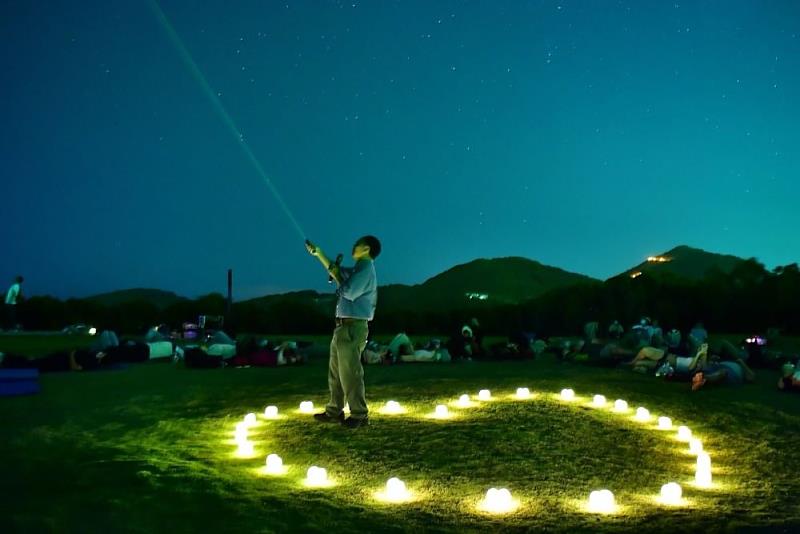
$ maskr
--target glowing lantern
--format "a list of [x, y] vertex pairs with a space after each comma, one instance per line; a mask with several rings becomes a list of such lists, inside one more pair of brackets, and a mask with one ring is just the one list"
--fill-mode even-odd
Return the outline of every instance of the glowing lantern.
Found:
[[313, 486], [323, 486], [328, 483], [327, 472], [325, 468], [321, 468], [316, 466], [311, 466], [307, 471], [306, 484]]
[[669, 484], [664, 484], [661, 488], [661, 500], [664, 504], [675, 505], [681, 504], [682, 494], [682, 489], [680, 485], [671, 481]]
[[574, 400], [575, 394], [573, 390], [568, 388], [561, 390], [560, 395], [561, 399], [566, 401], [570, 401]]
[[493, 513], [504, 513], [509, 512], [516, 508], [516, 504], [511, 495], [510, 491], [505, 488], [490, 488], [487, 493], [482, 503], [482, 508], [487, 511]]
[[638, 409], [637, 407], [635, 419], [638, 421], [645, 422], [650, 420], [650, 415], [649, 410], [643, 407], [639, 407]]
[[589, 501], [588, 505], [589, 511], [596, 513], [612, 513], [615, 509], [615, 501], [613, 493], [610, 490], [604, 489], [602, 490], [592, 491], [589, 497]]
[[670, 418], [662, 416], [658, 418], [658, 428], [661, 430], [670, 430], [672, 427], [672, 422]]
[[457, 406], [460, 407], [469, 407], [471, 404], [469, 395], [465, 394], [462, 394], [459, 398], [457, 402]]
[[311, 401], [302, 401], [299, 406], [299, 411], [302, 413], [312, 413], [314, 409], [313, 402]]
[[516, 393], [516, 398], [521, 399], [526, 399], [530, 398], [530, 392], [529, 388], [523, 387], [519, 388], [517, 388]]
[[98, 330], [94, 327], [90, 327], [88, 331], [88, 334], [92, 336], [96, 335], [97, 331]]
[[247, 457], [253, 456], [254, 452], [254, 445], [252, 442], [244, 440], [245, 441], [239, 441], [237, 451], [236, 453], [238, 456]]
[[409, 500], [411, 496], [404, 482], [396, 477], [392, 477], [387, 481], [384, 492], [382, 496], [383, 499], [392, 502], [403, 502]]
[[264, 416], [269, 419], [272, 419], [277, 418], [278, 414], [278, 408], [275, 406], [267, 406], [265, 409]]
[[437, 418], [445, 418], [449, 417], [449, 413], [448, 409], [446, 405], [441, 405], [441, 404], [436, 406], [435, 410], [434, 415]]
[[703, 450], [703, 446], [701, 440], [697, 438], [690, 438], [689, 443], [690, 451], [689, 449], [690, 454], [699, 455]]
[[626, 412], [628, 409], [628, 404], [625, 400], [617, 399], [614, 404], [614, 410], [617, 412]]
[[710, 487], [712, 484], [712, 476], [711, 472], [710, 467], [707, 469], [697, 469], [695, 477], [695, 482], [697, 486], [702, 487]]
[[690, 429], [686, 426], [682, 425], [678, 427], [678, 432], [677, 436], [680, 441], [688, 442], [692, 438], [692, 433]]
[[272, 474], [281, 474], [284, 472], [284, 468], [282, 459], [279, 455], [275, 454], [269, 454], [266, 459], [266, 465], [265, 469], [267, 473]]
[[592, 404], [596, 407], [602, 407], [606, 405], [606, 398], [602, 395], [594, 395]]
[[710, 472], [711, 468], [711, 464], [710, 455], [705, 452], [700, 452], [697, 456], [696, 467], [697, 471], [705, 470]]
[[248, 426], [252, 426], [256, 424], [257, 423], [257, 419], [255, 413], [249, 413], [245, 416], [244, 421], [244, 423]]
[[481, 391], [480, 389], [478, 396], [479, 400], [486, 401], [491, 399], [491, 394], [490, 390], [486, 389], [482, 389]]
[[393, 414], [397, 414], [402, 413], [402, 409], [399, 402], [392, 400], [388, 400], [384, 408], [385, 413]]

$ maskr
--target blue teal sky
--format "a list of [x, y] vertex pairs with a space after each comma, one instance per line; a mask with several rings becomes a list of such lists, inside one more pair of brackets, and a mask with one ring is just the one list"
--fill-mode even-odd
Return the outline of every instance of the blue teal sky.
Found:
[[[800, 260], [800, 3], [793, 1], [722, 1], [304, 2], [163, 0], [160, 6], [309, 238], [331, 254], [348, 251], [355, 237], [370, 232], [383, 240], [384, 252], [376, 265], [381, 283], [418, 283], [456, 264], [480, 257], [521, 256], [604, 279], [679, 243], [762, 260], [768, 267]], [[157, 287], [189, 296], [224, 290], [226, 268], [234, 268], [237, 298], [304, 288], [326, 290], [325, 276], [185, 64], [146, 1], [3, 1], [0, 7], [2, 127], [0, 141], [2, 215], [0, 280], [24, 274], [28, 293], [79, 296], [129, 287]]]

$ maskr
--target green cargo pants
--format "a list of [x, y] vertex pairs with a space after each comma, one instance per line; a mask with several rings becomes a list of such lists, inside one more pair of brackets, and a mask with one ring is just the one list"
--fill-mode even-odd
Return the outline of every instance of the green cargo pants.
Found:
[[351, 415], [354, 419], [366, 418], [368, 414], [363, 377], [364, 373], [361, 361], [361, 355], [367, 343], [368, 331], [368, 322], [364, 320], [351, 320], [336, 326], [330, 346], [329, 369], [328, 379], [330, 394], [330, 400], [326, 407], [326, 413], [332, 417], [339, 417], [343, 410], [345, 403], [349, 404]]

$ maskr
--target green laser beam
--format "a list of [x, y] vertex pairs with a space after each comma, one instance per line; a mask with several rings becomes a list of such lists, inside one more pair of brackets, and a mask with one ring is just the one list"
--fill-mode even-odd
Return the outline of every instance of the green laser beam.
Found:
[[159, 22], [178, 51], [180, 56], [211, 102], [214, 108], [235, 138], [250, 162], [269, 189], [301, 238], [305, 240], [305, 233], [287, 205], [282, 196], [265, 171], [263, 167], [249, 146], [244, 140], [243, 136], [230, 115], [226, 110], [195, 62], [167, 17], [156, 0], [148, 0]]

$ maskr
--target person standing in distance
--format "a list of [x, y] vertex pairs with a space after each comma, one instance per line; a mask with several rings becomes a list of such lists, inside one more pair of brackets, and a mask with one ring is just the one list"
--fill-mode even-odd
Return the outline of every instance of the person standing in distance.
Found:
[[[369, 424], [362, 365], [360, 357], [367, 343], [369, 321], [373, 319], [377, 303], [377, 281], [374, 263], [381, 251], [381, 244], [376, 237], [369, 235], [356, 240], [352, 250], [352, 257], [356, 263], [352, 268], [341, 267], [327, 257], [321, 249], [309, 241], [305, 243], [309, 253], [318, 259], [338, 285], [336, 293], [337, 297], [335, 328], [330, 346], [328, 380], [330, 399], [324, 412], [313, 415], [314, 419], [321, 422], [340, 423], [349, 428], [357, 428]], [[343, 411], [345, 403], [349, 404], [351, 416], [345, 420]]]
[[17, 303], [25, 298], [22, 292], [22, 284], [25, 279], [21, 276], [17, 276], [14, 283], [9, 288], [6, 294], [4, 307], [6, 328], [9, 330], [13, 330], [17, 328]]

